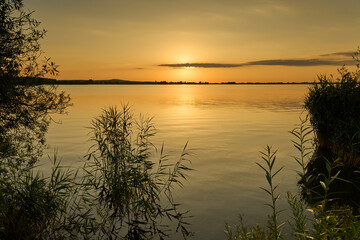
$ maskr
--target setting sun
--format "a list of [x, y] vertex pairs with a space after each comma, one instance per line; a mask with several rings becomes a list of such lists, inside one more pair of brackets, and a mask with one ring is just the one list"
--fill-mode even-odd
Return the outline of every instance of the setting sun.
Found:
[[169, 80], [172, 81], [179, 81], [192, 82], [197, 81], [197, 80], [199, 77], [199, 75], [197, 71], [198, 70], [193, 67], [181, 67], [183, 68], [170, 69], [171, 74]]
[[[59, 79], [87, 79], [92, 78], [101, 80], [114, 78], [138, 81], [198, 81], [221, 82], [225, 81], [244, 82], [313, 81], [316, 74], [328, 72], [344, 64], [352, 65], [350, 55], [341, 56], [337, 53], [349, 53], [358, 47], [359, 41], [357, 3], [349, 1], [340, 2], [332, 1], [325, 5], [319, 2], [287, 1], [249, 1], [222, 2], [201, 0], [194, 2], [137, 1], [133, 3], [122, 1], [90, 2], [84, 5], [79, 1], [74, 1], [70, 7], [61, 1], [27, 0], [26, 4], [31, 9], [36, 9], [35, 15], [43, 23], [43, 27], [48, 30], [44, 50], [60, 67]], [[158, 65], [181, 64], [192, 63], [215, 64], [206, 66], [210, 71], [194, 70], [171, 70]]]

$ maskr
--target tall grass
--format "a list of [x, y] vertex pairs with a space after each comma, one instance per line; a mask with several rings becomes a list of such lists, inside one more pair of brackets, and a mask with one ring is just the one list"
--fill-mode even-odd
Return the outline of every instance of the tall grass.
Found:
[[188, 230], [188, 213], [175, 199], [172, 193], [175, 186], [183, 187], [183, 183], [187, 178], [190, 152], [185, 145], [179, 157], [174, 159], [165, 153], [163, 145], [158, 153], [152, 144], [151, 138], [156, 134], [151, 118], [141, 117], [136, 121], [129, 105], [123, 105], [121, 109], [113, 107], [104, 110], [100, 116], [92, 121], [91, 133], [94, 144], [86, 157], [84, 167], [77, 170], [62, 166], [55, 154], [53, 158], [53, 166], [49, 176], [44, 176], [37, 168], [31, 167], [19, 171], [15, 169], [0, 177], [0, 239], [127, 239], [131, 240], [146, 239], [163, 239], [171, 237], [178, 233], [185, 239], [191, 236], [192, 232]]
[[270, 239], [276, 240], [280, 238], [281, 234], [281, 228], [284, 224], [279, 224], [278, 220], [278, 216], [280, 212], [277, 208], [276, 204], [281, 195], [275, 192], [279, 185], [274, 183], [274, 179], [277, 174], [284, 168], [282, 167], [276, 170], [274, 165], [276, 160], [276, 151], [272, 151], [271, 147], [267, 146], [264, 152], [260, 152], [263, 161], [263, 165], [257, 163], [258, 166], [264, 171], [268, 186], [268, 189], [261, 187], [261, 189], [265, 191], [270, 197], [270, 204], [265, 204], [271, 208], [271, 214], [268, 218], [268, 228], [270, 231]]
[[271, 214], [267, 218], [268, 225], [265, 227], [258, 224], [256, 226], [246, 227], [241, 214], [239, 217], [239, 223], [235, 226], [236, 232], [234, 232], [231, 226], [227, 223], [225, 223], [225, 231], [228, 240], [243, 240], [256, 239], [273, 240], [277, 240], [282, 238], [282, 234], [281, 229], [284, 223], [279, 223], [278, 217], [281, 211], [277, 210], [277, 203], [280, 197], [280, 194], [276, 193], [276, 191], [279, 185], [274, 183], [274, 179], [277, 174], [284, 168], [282, 167], [275, 170], [276, 155], [276, 151], [273, 151], [271, 147], [267, 146], [264, 151], [260, 152], [261, 157], [263, 164], [255, 163], [264, 171], [266, 180], [268, 185], [268, 188], [259, 187], [270, 197], [270, 202], [265, 204], [267, 206], [271, 208]]
[[307, 171], [307, 163], [309, 162], [312, 155], [314, 151], [313, 152], [314, 147], [313, 140], [313, 129], [309, 123], [308, 120], [308, 116], [307, 114], [305, 118], [300, 117], [299, 119], [300, 121], [299, 126], [294, 128], [293, 130], [289, 131], [289, 133], [295, 137], [295, 140], [291, 140], [293, 144], [293, 145], [298, 151], [299, 155], [297, 156], [293, 156], [294, 159], [298, 164], [301, 168], [301, 170], [296, 172], [300, 178], [304, 177]]
[[139, 120], [135, 120], [129, 106], [124, 104], [120, 110], [115, 107], [106, 108], [99, 117], [93, 120], [91, 129], [93, 145], [92, 150], [87, 156], [87, 162], [85, 168], [87, 175], [88, 183], [94, 187], [96, 199], [99, 203], [97, 207], [102, 216], [101, 229], [101, 235], [110, 238], [117, 238], [121, 236], [127, 239], [148, 239], [156, 237], [163, 239], [171, 234], [172, 226], [164, 222], [165, 218], [171, 221], [175, 221], [177, 225], [173, 231], [180, 231], [185, 239], [192, 233], [187, 229], [186, 214], [174, 199], [172, 193], [173, 185], [183, 186], [182, 181], [187, 179], [187, 172], [191, 169], [187, 166], [189, 153], [186, 143], [180, 156], [175, 162], [170, 160], [170, 156], [166, 155], [162, 145], [157, 162], [152, 154], [154, 147], [150, 139], [155, 135], [156, 131], [152, 123], [152, 119], [141, 116]]
[[0, 239], [67, 239], [76, 238], [80, 232], [89, 232], [94, 231], [95, 227], [88, 224], [89, 220], [91, 220], [88, 209], [82, 208], [79, 204], [86, 205], [82, 193], [82, 186], [79, 186], [77, 171], [62, 167], [60, 162], [55, 155], [53, 159], [53, 165], [50, 176], [46, 177], [34, 167], [20, 173], [16, 179], [8, 180], [1, 179], [0, 184]]
[[[274, 193], [278, 185], [274, 185], [274, 177], [283, 169], [274, 170], [276, 165], [276, 152], [272, 152], [270, 147], [267, 147], [265, 152], [261, 153], [263, 165], [257, 163], [260, 168], [265, 172], [265, 177], [269, 188], [264, 190], [270, 197], [270, 201], [266, 205], [271, 207], [271, 213], [268, 217], [269, 224], [265, 226], [259, 225], [249, 227], [245, 225], [242, 217], [239, 218], [239, 222], [235, 225], [231, 227], [227, 222], [225, 225], [225, 233], [228, 240], [263, 239], [286, 239], [290, 236], [285, 235], [281, 230], [282, 225], [288, 223], [292, 230], [292, 236], [296, 239], [302, 240], [309, 239], [325, 240], [330, 239], [360, 239], [360, 222], [358, 218], [353, 215], [352, 209], [345, 205], [339, 206], [332, 204], [335, 200], [330, 192], [334, 181], [348, 181], [339, 177], [340, 172], [337, 168], [339, 163], [338, 160], [326, 161], [326, 172], [321, 174], [321, 178], [313, 177], [308, 181], [317, 181], [322, 188], [321, 201], [315, 205], [309, 205], [302, 199], [300, 195], [294, 195], [289, 192], [287, 199], [292, 214], [292, 218], [283, 223], [279, 224], [278, 219], [279, 212], [276, 208], [276, 203], [279, 199], [280, 195]], [[299, 126], [290, 132], [296, 138], [293, 141], [294, 146], [298, 151], [299, 155], [294, 158], [302, 170], [297, 172], [301, 178], [306, 177], [307, 166], [305, 161], [310, 155], [312, 150], [309, 146], [312, 140], [311, 130], [307, 125], [306, 119], [301, 119]], [[308, 218], [306, 212], [311, 212], [312, 217]], [[312, 189], [307, 190], [312, 191]]]

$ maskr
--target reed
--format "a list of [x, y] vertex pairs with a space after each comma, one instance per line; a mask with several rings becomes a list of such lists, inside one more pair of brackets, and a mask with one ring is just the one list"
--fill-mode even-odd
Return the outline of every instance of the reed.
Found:
[[0, 184], [0, 239], [69, 239], [76, 238], [79, 232], [88, 232], [94, 231], [94, 227], [87, 224], [90, 218], [86, 210], [80, 207], [79, 202], [86, 204], [81, 193], [82, 186], [78, 182], [78, 178], [77, 171], [67, 168], [61, 166], [61, 160], [60, 162], [54, 154], [53, 161], [53, 167], [50, 176], [46, 177], [34, 167], [21, 172], [14, 178], [1, 179]]
[[276, 204], [280, 197], [280, 195], [275, 192], [279, 185], [274, 183], [274, 179], [277, 174], [284, 168], [282, 166], [278, 169], [274, 169], [275, 165], [276, 157], [276, 151], [272, 151], [271, 147], [267, 145], [265, 151], [260, 152], [263, 161], [263, 165], [256, 163], [260, 168], [264, 171], [266, 180], [267, 180], [268, 188], [259, 187], [263, 190], [269, 195], [271, 200], [269, 204], [265, 204], [270, 207], [272, 211], [270, 216], [268, 216], [268, 227], [270, 234], [270, 239], [276, 240], [280, 238], [281, 234], [281, 227], [285, 224], [279, 224], [278, 220], [278, 216], [281, 211], [277, 210]]
[[179, 204], [174, 200], [172, 192], [175, 185], [183, 187], [182, 181], [187, 179], [187, 172], [191, 170], [188, 166], [190, 153], [185, 145], [179, 158], [175, 161], [171, 161], [170, 156], [166, 155], [162, 145], [156, 165], [152, 151], [154, 147], [150, 139], [155, 135], [156, 131], [152, 123], [152, 119], [141, 116], [139, 120], [134, 119], [132, 111], [128, 105], [123, 105], [119, 111], [115, 106], [103, 110], [102, 114], [92, 122], [91, 133], [94, 144], [87, 156], [87, 161], [84, 169], [89, 183], [95, 190], [95, 199], [100, 204], [96, 207], [102, 218], [100, 236], [108, 238], [143, 239], [149, 239], [157, 237], [161, 239], [169, 236], [172, 229], [171, 224], [164, 224], [164, 218], [176, 222], [175, 232], [180, 231], [185, 239], [192, 234], [187, 228], [188, 222], [186, 221], [187, 211], [182, 211]]
[[235, 225], [236, 232], [233, 231], [231, 226], [227, 223], [225, 223], [225, 233], [229, 240], [261, 239], [268, 240], [275, 240], [282, 239], [282, 235], [281, 228], [286, 223], [279, 223], [278, 217], [281, 211], [278, 210], [276, 205], [280, 197], [280, 194], [276, 193], [276, 188], [277, 189], [279, 185], [274, 183], [274, 179], [277, 174], [284, 168], [282, 167], [275, 169], [276, 155], [276, 151], [273, 151], [271, 147], [267, 146], [264, 151], [260, 152], [261, 157], [263, 164], [255, 163], [264, 171], [266, 180], [268, 185], [268, 188], [259, 187], [270, 197], [270, 202], [265, 204], [265, 205], [270, 207], [272, 213], [267, 217], [268, 223], [266, 227], [259, 225], [249, 227], [245, 226], [242, 216], [240, 215], [239, 219], [239, 223]]
[[[352, 209], [348, 206], [344, 205], [334, 205], [335, 200], [334, 193], [330, 191], [335, 181], [350, 182], [338, 176], [342, 172], [338, 169], [340, 162], [336, 160], [326, 162], [326, 172], [322, 173], [317, 177], [311, 177], [307, 180], [317, 182], [323, 190], [319, 195], [319, 202], [315, 205], [309, 205], [302, 199], [300, 195], [294, 195], [289, 192], [287, 199], [293, 217], [284, 223], [279, 224], [278, 220], [278, 216], [281, 211], [277, 211], [276, 203], [281, 195], [274, 193], [278, 185], [274, 185], [274, 178], [283, 168], [276, 169], [276, 152], [272, 152], [268, 145], [266, 151], [261, 153], [263, 164], [256, 163], [264, 172], [268, 188], [262, 188], [270, 197], [270, 201], [266, 205], [271, 208], [271, 213], [268, 217], [268, 225], [264, 226], [258, 224], [254, 226], [246, 226], [242, 217], [240, 215], [238, 223], [232, 226], [225, 222], [225, 234], [228, 240], [262, 239], [266, 240], [271, 239], [287, 239], [288, 236], [281, 231], [282, 224], [289, 224], [292, 230], [292, 236], [296, 239], [300, 240], [311, 239], [321, 240], [330, 239], [342, 239], [351, 240], [360, 239], [360, 221], [353, 213]], [[297, 172], [301, 178], [306, 177], [307, 166], [304, 159], [309, 157], [312, 149], [308, 147], [312, 140], [311, 129], [306, 126], [306, 119], [300, 119], [299, 126], [290, 132], [296, 138], [292, 141], [299, 154], [294, 158], [302, 170]], [[310, 212], [311, 218], [307, 217], [307, 212]], [[310, 188], [309, 191], [314, 191]]]
[[313, 129], [309, 123], [308, 119], [308, 115], [306, 115], [305, 118], [300, 117], [299, 119], [300, 121], [299, 126], [294, 128], [293, 130], [289, 131], [289, 133], [295, 137], [295, 140], [291, 140], [291, 143], [292, 141], [294, 147], [298, 150], [299, 156], [293, 156], [293, 158], [298, 164], [301, 168], [301, 171], [296, 171], [299, 177], [302, 178], [304, 177], [307, 171], [307, 164], [310, 160], [311, 156], [312, 156], [314, 147], [313, 140]]
[[106, 108], [99, 117], [93, 120], [91, 130], [93, 145], [86, 157], [84, 166], [78, 169], [62, 166], [55, 153], [53, 159], [53, 166], [49, 176], [45, 177], [37, 167], [31, 166], [20, 170], [10, 168], [8, 172], [0, 175], [0, 239], [126, 239], [131, 240], [159, 238], [163, 239], [173, 236], [177, 233], [186, 239], [192, 235], [187, 219], [189, 215], [175, 199], [172, 193], [176, 185], [181, 188], [189, 173], [190, 153], [186, 143], [179, 158], [174, 158], [166, 154], [163, 145], [158, 153], [153, 145], [150, 138], [156, 134], [151, 118], [141, 117], [137, 121], [133, 116], [131, 109], [128, 105], [123, 105], [119, 111], [116, 107]]

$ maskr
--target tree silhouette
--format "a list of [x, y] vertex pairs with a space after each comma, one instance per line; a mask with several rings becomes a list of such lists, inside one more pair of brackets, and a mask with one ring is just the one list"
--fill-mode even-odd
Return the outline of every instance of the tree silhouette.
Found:
[[[58, 74], [57, 65], [50, 61], [50, 58], [43, 57], [39, 41], [45, 36], [46, 30], [39, 28], [40, 22], [36, 20], [32, 17], [33, 12], [23, 10], [23, 0], [0, 0], [0, 157], [2, 160], [0, 166], [1, 170], [7, 172], [7, 167], [17, 170], [22, 169], [25, 165], [29, 166], [33, 165], [41, 154], [45, 144], [45, 133], [51, 120], [50, 113], [63, 113], [70, 102], [70, 97], [63, 92], [57, 92], [54, 86], [45, 87], [34, 84], [34, 80], [47, 74], [54, 75]], [[45, 60], [40, 61], [41, 57]]]

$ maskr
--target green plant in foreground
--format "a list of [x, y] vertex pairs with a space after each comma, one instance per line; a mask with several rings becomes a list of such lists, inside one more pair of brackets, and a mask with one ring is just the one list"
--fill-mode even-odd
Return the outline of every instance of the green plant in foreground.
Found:
[[[141, 117], [139, 121], [135, 121], [129, 105], [123, 105], [121, 111], [114, 107], [104, 110], [102, 114], [92, 122], [92, 139], [95, 143], [87, 157], [88, 161], [85, 167], [89, 184], [95, 187], [97, 198], [100, 204], [97, 210], [102, 217], [100, 237], [114, 239], [151, 239], [155, 237], [162, 239], [169, 236], [171, 229], [170, 222], [177, 221], [176, 231], [181, 231], [185, 239], [192, 234], [187, 230], [186, 212], [181, 211], [179, 204], [174, 201], [172, 193], [174, 185], [182, 186], [182, 180], [186, 180], [186, 174], [190, 169], [186, 164], [189, 153], [185, 146], [178, 160], [174, 164], [169, 160], [169, 156], [165, 154], [162, 146], [157, 164], [155, 164], [152, 155], [153, 146], [150, 139], [156, 133], [150, 118]], [[168, 225], [164, 219], [169, 219]]]
[[276, 159], [276, 151], [272, 151], [270, 146], [266, 146], [265, 152], [261, 152], [262, 158], [264, 165], [257, 163], [256, 164], [265, 172], [265, 176], [269, 187], [268, 189], [260, 187], [271, 197], [271, 203], [266, 205], [270, 207], [273, 213], [269, 216], [268, 223], [268, 228], [270, 231], [270, 239], [279, 239], [281, 235], [280, 229], [283, 224], [278, 224], [278, 216], [280, 212], [276, 209], [276, 204], [280, 197], [280, 194], [276, 194], [275, 191], [279, 185], [273, 183], [274, 177], [284, 168], [282, 167], [276, 170], [275, 171], [274, 166]]
[[77, 239], [79, 233], [83, 233], [85, 239], [88, 232], [94, 232], [95, 226], [90, 224], [91, 217], [88, 210], [81, 207], [86, 205], [86, 201], [84, 201], [83, 188], [78, 185], [77, 177], [77, 173], [70, 169], [62, 167], [60, 162], [54, 155], [52, 170], [49, 177], [45, 177], [39, 172], [35, 173], [36, 169], [32, 168], [24, 171], [10, 179], [1, 179], [0, 184], [0, 239]]
[[294, 195], [290, 192], [288, 192], [287, 196], [287, 200], [291, 211], [293, 216], [292, 219], [293, 221], [288, 220], [287, 222], [290, 226], [292, 230], [293, 236], [300, 240], [305, 240], [308, 233], [307, 227], [308, 221], [305, 211], [306, 210], [306, 206], [305, 205], [298, 196]]
[[308, 116], [307, 114], [305, 118], [299, 118], [300, 122], [299, 126], [288, 132], [291, 134], [295, 137], [295, 140], [291, 140], [293, 144], [294, 147], [298, 150], [299, 154], [299, 156], [292, 156], [299, 165], [301, 167], [301, 171], [297, 171], [298, 174], [301, 179], [305, 176], [307, 168], [307, 163], [309, 162], [310, 158], [313, 153], [313, 145], [312, 143], [313, 139], [312, 137], [313, 131], [312, 127], [308, 124]]
[[153, 147], [150, 139], [155, 133], [155, 129], [151, 123], [151, 119], [145, 118], [135, 121], [129, 107], [125, 106], [120, 110], [110, 108], [104, 111], [100, 117], [94, 120], [92, 129], [94, 145], [88, 155], [84, 167], [77, 170], [62, 166], [55, 155], [53, 159], [53, 166], [49, 176], [43, 176], [39, 168], [32, 166], [19, 170], [8, 165], [9, 171], [5, 174], [0, 171], [0, 239], [127, 239], [132, 240], [157, 238], [162, 239], [171, 236], [176, 231], [181, 233], [185, 239], [193, 234], [188, 229], [187, 214], [175, 200], [172, 194], [175, 186], [182, 187], [182, 181], [187, 179], [187, 172], [192, 169], [187, 168], [189, 152], [186, 144], [179, 158], [173, 161], [165, 154], [163, 146], [160, 151], [158, 161], [153, 154]]
[[278, 216], [281, 211], [277, 210], [276, 204], [280, 197], [280, 195], [275, 192], [279, 185], [273, 183], [274, 177], [284, 168], [275, 169], [276, 155], [276, 151], [272, 151], [271, 147], [267, 146], [264, 152], [260, 152], [263, 164], [255, 163], [264, 171], [268, 186], [268, 189], [261, 187], [260, 188], [266, 192], [270, 196], [271, 202], [268, 204], [264, 204], [271, 208], [271, 215], [268, 216], [268, 224], [266, 228], [265, 228], [258, 224], [254, 227], [246, 227], [241, 216], [239, 218], [239, 223], [235, 226], [236, 230], [236, 233], [234, 233], [230, 226], [226, 222], [225, 227], [226, 228], [225, 232], [229, 240], [262, 239], [276, 240], [281, 238], [281, 228], [285, 223], [279, 223]]
[[[305, 186], [303, 190], [308, 192], [315, 196], [318, 202], [314, 205], [307, 206], [305, 202], [298, 196], [288, 193], [288, 202], [293, 215], [293, 223], [288, 221], [293, 231], [293, 235], [298, 239], [359, 239], [359, 235], [355, 230], [359, 228], [360, 224], [359, 220], [353, 216], [351, 209], [347, 206], [335, 206], [336, 196], [340, 193], [331, 191], [334, 181], [350, 182], [338, 176], [341, 172], [342, 162], [338, 159], [328, 160], [324, 158], [325, 171], [317, 174], [319, 175], [308, 175], [308, 166], [302, 161], [305, 157], [309, 160], [308, 156], [313, 152], [313, 148], [308, 147], [312, 139], [311, 129], [306, 124], [307, 118], [301, 120], [299, 127], [290, 132], [295, 137], [294, 146], [298, 151], [300, 156], [294, 158], [301, 167], [303, 171], [297, 173], [305, 184], [310, 184], [314, 183], [320, 187], [322, 191]], [[306, 209], [312, 213], [313, 220], [309, 220], [305, 213]]]
[[[339, 162], [336, 160], [326, 162], [326, 172], [322, 173], [318, 176], [309, 178], [310, 181], [317, 181], [323, 190], [319, 204], [314, 206], [307, 206], [305, 202], [299, 196], [288, 193], [288, 202], [293, 215], [292, 220], [285, 221], [290, 225], [294, 239], [303, 240], [307, 239], [324, 240], [332, 239], [339, 240], [355, 240], [360, 239], [360, 222], [358, 218], [354, 216], [351, 209], [347, 206], [337, 206], [333, 204], [334, 200], [333, 195], [330, 190], [334, 181], [348, 181], [339, 177]], [[278, 185], [274, 185], [273, 178], [283, 169], [274, 170], [276, 159], [276, 152], [272, 152], [270, 147], [267, 147], [265, 152], [262, 153], [262, 158], [265, 164], [262, 165], [257, 163], [264, 172], [269, 188], [264, 190], [267, 194], [271, 196], [271, 201], [267, 205], [271, 207], [272, 213], [268, 218], [268, 225], [264, 227], [258, 224], [255, 226], [246, 227], [244, 223], [243, 219], [240, 215], [239, 221], [233, 228], [225, 223], [225, 232], [228, 240], [263, 239], [262, 240], [287, 238], [280, 230], [282, 224], [278, 224], [278, 218], [279, 211], [276, 210], [276, 203], [279, 199], [279, 195], [274, 193]], [[294, 158], [303, 170], [297, 174], [302, 178], [307, 169], [306, 163], [303, 160], [308, 157], [311, 151], [307, 146], [310, 142], [311, 130], [305, 126], [306, 121], [301, 120], [301, 124], [290, 133], [297, 138], [293, 141], [295, 147], [299, 152], [299, 157]], [[306, 217], [306, 210], [312, 214], [312, 218]], [[310, 188], [309, 191], [314, 191]]]
[[354, 58], [358, 63], [357, 68], [354, 72], [350, 72], [344, 67], [338, 69], [339, 77], [335, 79], [333, 76], [319, 75], [317, 80], [310, 88], [305, 100], [304, 108], [309, 111], [310, 120], [315, 132], [317, 139], [317, 147], [316, 151], [320, 151], [319, 157], [324, 156], [334, 158], [341, 158], [346, 165], [356, 166], [360, 166], [359, 144], [360, 137], [359, 133], [360, 121], [360, 84], [359, 49]]
[[258, 224], [255, 226], [249, 226], [251, 227], [246, 226], [242, 216], [240, 214], [239, 217], [238, 224], [236, 224], [235, 229], [235, 233], [232, 227], [227, 223], [225, 223], [225, 231], [228, 240], [253, 240], [257, 239], [262, 240], [266, 240], [270, 239], [269, 235], [265, 228]]

